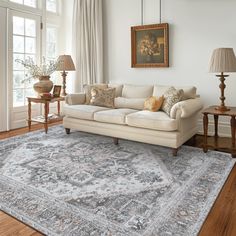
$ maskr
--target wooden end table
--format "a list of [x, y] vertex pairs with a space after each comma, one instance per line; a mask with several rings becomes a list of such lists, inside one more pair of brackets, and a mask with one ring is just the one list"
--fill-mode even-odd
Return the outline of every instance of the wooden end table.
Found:
[[203, 120], [204, 136], [203, 151], [207, 153], [208, 149], [209, 146], [207, 142], [208, 140], [208, 115], [213, 115], [214, 117], [214, 121], [215, 135], [214, 133], [215, 142], [213, 147], [216, 151], [217, 150], [222, 148], [218, 146], [218, 122], [219, 116], [226, 116], [231, 117], [230, 121], [231, 127], [231, 140], [232, 142], [230, 150], [233, 157], [235, 157], [235, 150], [236, 152], [235, 145], [235, 141], [236, 123], [236, 119], [235, 121], [236, 113], [236, 107], [229, 107], [230, 109], [229, 111], [221, 112], [223, 111], [216, 110], [216, 107], [218, 106], [211, 106], [203, 110]]
[[[28, 120], [28, 125], [29, 131], [31, 128], [31, 122], [35, 122], [42, 123], [44, 124], [45, 132], [46, 134], [48, 131], [48, 124], [53, 122], [62, 120], [63, 117], [61, 116], [60, 109], [60, 102], [65, 100], [65, 98], [63, 97], [42, 98], [39, 97], [27, 97], [28, 103], [28, 117], [27, 122]], [[43, 116], [31, 117], [31, 105], [32, 101], [34, 103], [39, 103], [44, 104], [44, 114]], [[57, 102], [57, 114], [49, 114], [49, 104], [56, 102]]]

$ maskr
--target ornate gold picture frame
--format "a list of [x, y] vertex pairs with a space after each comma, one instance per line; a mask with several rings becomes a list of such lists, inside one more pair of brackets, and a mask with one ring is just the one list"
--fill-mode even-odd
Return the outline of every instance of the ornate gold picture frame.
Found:
[[168, 23], [161, 24], [157, 24], [138, 26], [131, 27], [131, 42], [132, 58], [131, 67], [169, 67], [169, 46]]

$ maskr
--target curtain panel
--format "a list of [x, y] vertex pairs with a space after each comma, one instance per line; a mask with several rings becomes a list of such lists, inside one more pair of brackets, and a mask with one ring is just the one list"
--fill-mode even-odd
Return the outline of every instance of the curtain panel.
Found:
[[102, 0], [74, 0], [73, 24], [72, 41], [72, 54], [75, 61], [76, 69], [76, 74], [74, 82], [74, 92], [81, 92], [84, 84], [101, 83], [103, 82], [103, 34], [102, 11]]

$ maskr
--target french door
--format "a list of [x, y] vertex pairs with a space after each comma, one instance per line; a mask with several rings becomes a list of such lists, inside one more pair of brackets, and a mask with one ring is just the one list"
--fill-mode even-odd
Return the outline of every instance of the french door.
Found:
[[[25, 80], [27, 77], [27, 72], [23, 66], [20, 63], [16, 62], [16, 59], [24, 60], [30, 58], [36, 63], [40, 63], [40, 43], [41, 39], [40, 20], [40, 16], [36, 16], [31, 14], [10, 10], [9, 13], [9, 33], [8, 37], [9, 41], [8, 49], [8, 63], [9, 69], [8, 73], [9, 113], [9, 129], [13, 129], [21, 127], [26, 126], [27, 110], [27, 96], [34, 96], [33, 83], [36, 82], [32, 80], [30, 81]], [[32, 115], [36, 115], [40, 114], [40, 106], [34, 105], [32, 108]]]
[[6, 79], [7, 75], [6, 71], [7, 65], [6, 61], [7, 55], [7, 50], [6, 46], [7, 42], [7, 15], [7, 11], [5, 8], [1, 7], [0, 8], [0, 57], [0, 132], [8, 130], [7, 129], [7, 108], [8, 110], [7, 101], [7, 81]]

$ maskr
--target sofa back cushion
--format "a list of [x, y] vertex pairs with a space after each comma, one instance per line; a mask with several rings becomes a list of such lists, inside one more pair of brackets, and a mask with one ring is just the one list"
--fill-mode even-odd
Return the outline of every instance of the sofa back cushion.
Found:
[[[182, 89], [184, 92], [182, 99], [183, 100], [194, 98], [196, 98], [197, 94], [196, 96], [196, 89], [197, 91], [196, 87], [192, 86], [179, 86], [181, 87], [177, 86], [179, 87], [174, 87], [178, 90]], [[163, 85], [155, 85], [153, 91], [153, 96], [155, 96], [159, 97], [163, 95], [164, 95], [165, 92], [173, 86]]]
[[126, 108], [138, 110], [142, 110], [144, 107], [145, 98], [130, 98], [118, 97], [116, 98], [115, 99], [115, 108]]
[[123, 84], [108, 84], [108, 87], [111, 88], [115, 88], [116, 90], [116, 97], [121, 97], [122, 95]]
[[127, 98], [146, 98], [150, 96], [152, 96], [153, 90], [153, 86], [147, 86], [135, 85], [125, 84], [123, 87], [122, 93], [122, 97]]
[[197, 92], [197, 88], [194, 86], [185, 86], [181, 87], [174, 87], [179, 90], [182, 89], [184, 92], [182, 99], [183, 100], [192, 99], [197, 97], [196, 90]]

